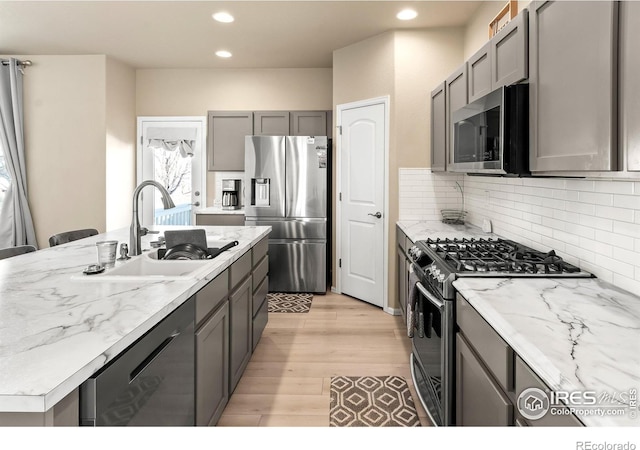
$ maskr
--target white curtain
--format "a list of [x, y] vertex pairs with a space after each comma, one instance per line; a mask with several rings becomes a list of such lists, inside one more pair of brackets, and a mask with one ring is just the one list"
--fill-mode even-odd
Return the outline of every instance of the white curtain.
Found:
[[4, 59], [0, 65], [0, 151], [3, 151], [8, 171], [11, 181], [0, 210], [0, 248], [22, 245], [34, 245], [37, 249], [37, 244], [33, 222], [28, 202], [24, 146], [23, 124], [22, 73], [18, 60], [11, 58], [8, 62]]
[[193, 156], [195, 141], [197, 137], [197, 129], [193, 128], [172, 128], [150, 127], [147, 131], [148, 146], [153, 149], [161, 149], [169, 151], [179, 151], [183, 158]]

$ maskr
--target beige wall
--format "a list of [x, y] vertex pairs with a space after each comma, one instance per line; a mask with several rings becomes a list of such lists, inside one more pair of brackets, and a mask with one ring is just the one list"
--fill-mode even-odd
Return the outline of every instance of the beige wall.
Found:
[[[457, 29], [405, 30], [385, 33], [334, 52], [334, 106], [345, 103], [388, 95], [390, 100], [389, 173], [389, 219], [390, 229], [388, 254], [389, 260], [388, 295], [390, 307], [397, 308], [395, 269], [395, 223], [398, 217], [398, 168], [403, 167], [422, 167], [430, 165], [430, 91], [463, 61], [463, 29]], [[335, 243], [335, 228], [332, 233]]]
[[[136, 71], [136, 116], [206, 116], [208, 110], [332, 110], [332, 69], [143, 69]], [[207, 205], [211, 206], [215, 195], [215, 172], [209, 172], [207, 176]]]
[[129, 226], [132, 212], [131, 197], [135, 188], [136, 178], [136, 124], [135, 101], [135, 86], [136, 74], [134, 69], [129, 66], [111, 58], [107, 58], [106, 63], [106, 197], [106, 231]]
[[18, 58], [32, 60], [33, 64], [25, 70], [24, 94], [25, 144], [29, 198], [39, 247], [48, 247], [48, 237], [58, 232], [74, 229], [92, 227], [104, 232], [106, 223], [105, 192], [105, 71], [106, 57], [101, 55], [83, 56], [63, 56], [27, 55]]

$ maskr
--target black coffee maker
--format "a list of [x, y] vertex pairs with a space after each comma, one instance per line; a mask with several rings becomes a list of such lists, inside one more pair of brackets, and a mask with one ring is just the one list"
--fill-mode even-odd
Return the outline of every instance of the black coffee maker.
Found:
[[241, 180], [230, 179], [226, 179], [222, 181], [222, 210], [235, 210], [240, 208], [240, 184]]

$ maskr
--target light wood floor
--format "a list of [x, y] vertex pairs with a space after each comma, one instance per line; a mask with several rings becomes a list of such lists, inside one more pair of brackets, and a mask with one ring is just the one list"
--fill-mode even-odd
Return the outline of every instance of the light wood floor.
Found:
[[406, 336], [406, 328], [400, 317], [384, 313], [381, 309], [350, 297], [329, 292], [325, 295], [314, 295], [310, 312], [298, 314], [282, 313], [270, 313], [267, 326], [246, 370], [219, 421], [218, 426], [250, 426], [271, 427], [312, 426], [329, 427], [330, 380], [332, 376], [395, 375], [404, 377], [409, 385], [422, 425], [429, 426], [430, 422], [421, 405], [412, 383], [409, 364], [410, 341]]

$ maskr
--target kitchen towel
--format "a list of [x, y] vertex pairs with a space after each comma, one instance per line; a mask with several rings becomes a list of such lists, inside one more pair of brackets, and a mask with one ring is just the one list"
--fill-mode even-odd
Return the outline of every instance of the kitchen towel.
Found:
[[407, 333], [408, 337], [412, 338], [414, 333], [416, 312], [415, 308], [417, 300], [419, 293], [416, 284], [419, 280], [417, 275], [414, 271], [412, 266], [409, 271], [408, 284], [408, 300], [406, 308], [406, 315]]

